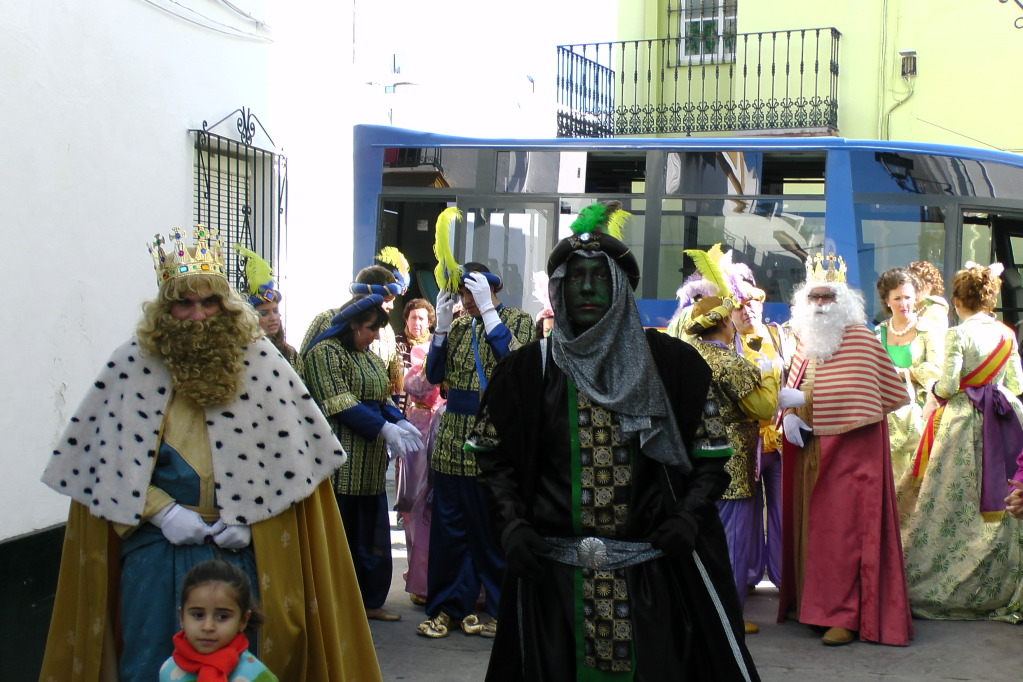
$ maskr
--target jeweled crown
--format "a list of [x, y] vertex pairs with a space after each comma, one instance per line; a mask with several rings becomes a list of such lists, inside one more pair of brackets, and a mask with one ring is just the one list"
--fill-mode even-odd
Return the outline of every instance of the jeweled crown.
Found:
[[823, 284], [840, 282], [845, 283], [847, 268], [842, 257], [830, 252], [825, 256], [822, 251], [806, 259], [806, 281], [811, 284]]
[[[219, 230], [201, 225], [196, 225], [193, 230], [193, 246], [185, 247], [182, 229], [174, 228], [167, 239], [158, 233], [148, 248], [153, 258], [158, 284], [170, 279], [193, 274], [214, 274], [226, 278], [225, 260], [222, 246], [219, 240]], [[171, 249], [165, 250], [164, 245], [171, 241]]]

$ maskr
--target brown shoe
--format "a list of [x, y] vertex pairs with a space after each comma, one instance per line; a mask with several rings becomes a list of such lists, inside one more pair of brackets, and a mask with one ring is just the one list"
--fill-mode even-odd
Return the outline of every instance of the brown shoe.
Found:
[[838, 646], [848, 644], [854, 641], [855, 633], [847, 629], [839, 627], [831, 627], [826, 631], [821, 640], [824, 645], [831, 646]]
[[429, 619], [419, 624], [417, 630], [417, 634], [431, 638], [442, 638], [448, 636], [452, 618], [444, 612], [440, 612], [435, 618]]
[[409, 593], [409, 599], [412, 604], [417, 606], [421, 606], [425, 605], [427, 600], [425, 596]]
[[370, 609], [366, 610], [367, 619], [391, 622], [402, 620], [400, 614], [381, 607], [382, 608]]
[[755, 634], [760, 632], [759, 626], [749, 621], [744, 621], [744, 628], [745, 634]]

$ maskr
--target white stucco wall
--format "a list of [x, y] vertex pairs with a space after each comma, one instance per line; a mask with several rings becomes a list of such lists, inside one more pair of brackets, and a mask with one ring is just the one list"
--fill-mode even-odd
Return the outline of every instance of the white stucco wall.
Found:
[[[0, 541], [65, 521], [68, 502], [38, 481], [64, 423], [111, 350], [133, 332], [142, 302], [156, 293], [153, 269], [145, 245], [153, 234], [192, 223], [192, 128], [216, 121], [243, 105], [258, 116], [288, 161], [287, 255], [279, 271], [289, 340], [297, 344], [314, 314], [347, 300], [352, 264], [352, 124], [387, 123], [387, 111], [394, 109], [395, 125], [494, 137], [554, 135], [556, 44], [611, 39], [614, 35], [614, 0], [525, 1], [515, 6], [493, 6], [468, 0], [370, 2], [363, 0], [310, 3], [233, 0], [232, 4], [269, 24], [262, 28], [214, 0], [108, 0], [103, 2], [0, 0], [0, 200], [6, 255], [4, 308], [7, 328], [0, 346]], [[422, 82], [411, 93], [385, 96], [376, 77], [393, 52], [404, 55], [406, 68]], [[232, 118], [215, 131], [234, 138]], [[240, 32], [271, 40], [243, 39]]]
[[[3, 272], [6, 327], [0, 352], [0, 462], [0, 540], [64, 521], [68, 502], [38, 481], [56, 436], [109, 352], [132, 333], [142, 302], [156, 292], [152, 264], [145, 246], [154, 233], [190, 224], [193, 151], [188, 130], [219, 119], [238, 107], [249, 106], [272, 132], [276, 126], [270, 115], [268, 65], [274, 43], [237, 38], [193, 25], [157, 8], [163, 6], [185, 12], [179, 4], [133, 0], [102, 2], [0, 0], [0, 141], [4, 162], [0, 167], [0, 191], [6, 267]], [[260, 29], [217, 3], [193, 0], [182, 2], [228, 27], [254, 34]], [[263, 10], [263, 2], [236, 2], [257, 17]]]

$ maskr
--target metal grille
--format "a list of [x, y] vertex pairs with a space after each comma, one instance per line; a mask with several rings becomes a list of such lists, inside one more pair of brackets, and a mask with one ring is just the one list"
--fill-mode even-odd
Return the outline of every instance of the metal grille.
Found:
[[[195, 140], [194, 186], [194, 222], [219, 229], [220, 238], [228, 252], [226, 267], [229, 281], [237, 288], [243, 289], [245, 284], [241, 263], [231, 246], [239, 244], [257, 253], [269, 263], [279, 278], [282, 257], [286, 252], [287, 183], [287, 159], [282, 155], [251, 145], [257, 125], [272, 146], [273, 142], [255, 116], [243, 107], [209, 127], [204, 120], [202, 130], [192, 130]], [[241, 142], [209, 131], [238, 113], [236, 122]]]
[[686, 52], [686, 37], [558, 46], [558, 137], [579, 137], [724, 132], [802, 128], [827, 133], [838, 131], [838, 48], [841, 35], [834, 27], [714, 36], [715, 50], [703, 50], [680, 66], [673, 61]]

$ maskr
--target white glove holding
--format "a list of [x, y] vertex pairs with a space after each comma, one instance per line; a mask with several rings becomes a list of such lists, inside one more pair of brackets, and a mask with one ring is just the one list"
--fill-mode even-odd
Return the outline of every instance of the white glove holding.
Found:
[[406, 419], [401, 419], [395, 424], [407, 432], [418, 438], [422, 439], [422, 433], [413, 425]]
[[380, 434], [384, 439], [394, 456], [403, 457], [410, 453], [421, 449], [422, 445], [421, 439], [397, 425], [392, 423], [386, 422], [381, 429]]
[[778, 407], [782, 409], [786, 409], [802, 407], [806, 404], [805, 396], [802, 390], [794, 388], [782, 388], [779, 393], [778, 402]]
[[436, 322], [435, 329], [435, 334], [446, 334], [450, 329], [455, 314], [453, 310], [457, 295], [445, 290], [440, 291], [436, 300], [435, 315]]
[[176, 503], [172, 503], [150, 518], [150, 523], [161, 529], [164, 536], [173, 545], [189, 545], [204, 544], [207, 537], [222, 529], [222, 522], [218, 521], [221, 525], [215, 530], [204, 522], [199, 514]]
[[214, 542], [220, 547], [224, 549], [241, 549], [248, 546], [251, 542], [251, 528], [247, 525], [228, 525], [213, 537]]
[[803, 447], [804, 443], [801, 428], [812, 432], [812, 429], [804, 421], [794, 414], [786, 414], [783, 419], [783, 431], [785, 439], [797, 447]]
[[482, 316], [489, 311], [494, 310], [495, 306], [492, 299], [492, 294], [489, 283], [483, 273], [474, 272], [467, 275], [463, 281], [465, 287], [471, 292], [477, 308]]
[[423, 442], [420, 436], [417, 436], [405, 430], [402, 436], [402, 442], [405, 449], [405, 455], [417, 452], [423, 448]]

